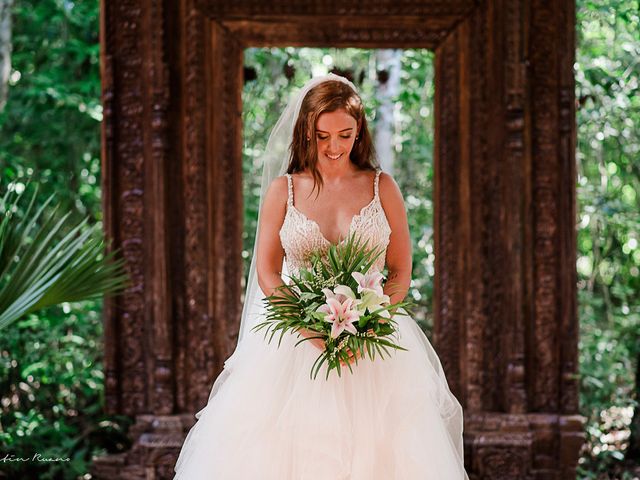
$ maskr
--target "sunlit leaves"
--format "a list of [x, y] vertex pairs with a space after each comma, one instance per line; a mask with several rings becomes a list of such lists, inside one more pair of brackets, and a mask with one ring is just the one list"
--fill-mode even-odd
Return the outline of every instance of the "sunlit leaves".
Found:
[[582, 475], [592, 477], [596, 469], [605, 468], [607, 463], [621, 457], [624, 441], [612, 441], [620, 436], [610, 429], [629, 428], [624, 422], [603, 422], [615, 412], [628, 411], [638, 390], [634, 376], [640, 350], [640, 290], [638, 240], [640, 203], [637, 194], [640, 187], [640, 133], [637, 127], [640, 123], [639, 68], [640, 40], [637, 34], [640, 26], [636, 1], [578, 1], [578, 47], [575, 67], [578, 129], [578, 246], [577, 266], [580, 307], [580, 328], [581, 411], [588, 419], [588, 451], [583, 459]]

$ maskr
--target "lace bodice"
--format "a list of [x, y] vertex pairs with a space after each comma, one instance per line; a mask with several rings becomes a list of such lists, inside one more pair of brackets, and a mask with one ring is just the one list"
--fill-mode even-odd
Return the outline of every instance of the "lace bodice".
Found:
[[[323, 235], [317, 222], [308, 218], [294, 206], [293, 185], [291, 174], [286, 174], [288, 185], [288, 196], [286, 214], [279, 234], [285, 254], [285, 261], [289, 275], [297, 274], [300, 268], [309, 266], [308, 258], [312, 251], [318, 249], [325, 251], [333, 244]], [[356, 232], [369, 242], [370, 246], [383, 247], [384, 251], [373, 266], [380, 271], [384, 268], [386, 251], [390, 238], [391, 229], [379, 198], [379, 178], [381, 171], [377, 170], [374, 181], [374, 196], [370, 203], [364, 206], [359, 213], [352, 217], [349, 229], [349, 234]]]

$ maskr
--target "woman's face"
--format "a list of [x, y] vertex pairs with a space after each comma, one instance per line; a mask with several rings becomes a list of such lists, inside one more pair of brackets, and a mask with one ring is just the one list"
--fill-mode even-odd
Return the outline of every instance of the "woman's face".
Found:
[[357, 120], [345, 111], [347, 110], [340, 109], [332, 112], [324, 112], [318, 118], [316, 124], [316, 139], [318, 154], [318, 161], [326, 162], [327, 161], [332, 162], [348, 160], [351, 151], [354, 145], [357, 132]]

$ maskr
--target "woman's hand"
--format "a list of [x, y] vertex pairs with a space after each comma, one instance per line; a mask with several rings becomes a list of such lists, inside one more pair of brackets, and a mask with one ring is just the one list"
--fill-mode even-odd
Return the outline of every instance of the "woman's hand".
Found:
[[[349, 363], [352, 364], [355, 362], [356, 358], [360, 359], [362, 355], [359, 349], [357, 351], [356, 349], [355, 357], [353, 352], [351, 349], [347, 349], [346, 351], [349, 356]], [[346, 365], [344, 361], [340, 360], [341, 365], [344, 366]]]
[[[326, 348], [325, 342], [320, 338], [313, 338], [308, 341], [321, 351], [324, 352]], [[312, 330], [302, 328], [297, 331], [306, 338], [316, 337], [320, 335], [319, 333]], [[348, 349], [346, 351], [349, 357], [349, 363], [352, 364], [355, 362], [356, 358], [360, 359], [362, 355], [360, 350], [356, 350], [355, 355], [352, 350]], [[342, 360], [340, 360], [342, 366], [346, 366], [346, 363]]]
[[[312, 338], [307, 342], [310, 343], [323, 352], [326, 348], [324, 340], [320, 338]], [[321, 334], [312, 330], [302, 328], [298, 332], [306, 338], [321, 336]]]

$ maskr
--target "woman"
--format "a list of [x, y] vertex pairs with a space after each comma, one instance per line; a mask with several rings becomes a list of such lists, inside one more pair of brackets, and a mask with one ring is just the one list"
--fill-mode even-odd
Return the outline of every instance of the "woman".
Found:
[[340, 243], [351, 233], [359, 233], [373, 245], [386, 248], [374, 267], [389, 269], [385, 289], [393, 304], [405, 298], [411, 279], [411, 250], [407, 220], [402, 196], [393, 178], [377, 169], [362, 103], [353, 84], [340, 76], [330, 75], [310, 80], [285, 110], [271, 134], [266, 150], [258, 231], [237, 347], [214, 384], [207, 406], [195, 416], [199, 419], [188, 435], [176, 465], [177, 479], [344, 480], [468, 479], [463, 464], [461, 405], [450, 391], [438, 357], [423, 332], [403, 309], [395, 314], [399, 344], [408, 350], [393, 351], [390, 358], [363, 359], [352, 366], [354, 372], [311, 379], [308, 373], [324, 344], [315, 338], [297, 345], [298, 335], [285, 335], [279, 348], [277, 342], [267, 343], [261, 333], [250, 330], [260, 321], [262, 299], [284, 284], [283, 275], [293, 274], [308, 263], [308, 252]]

